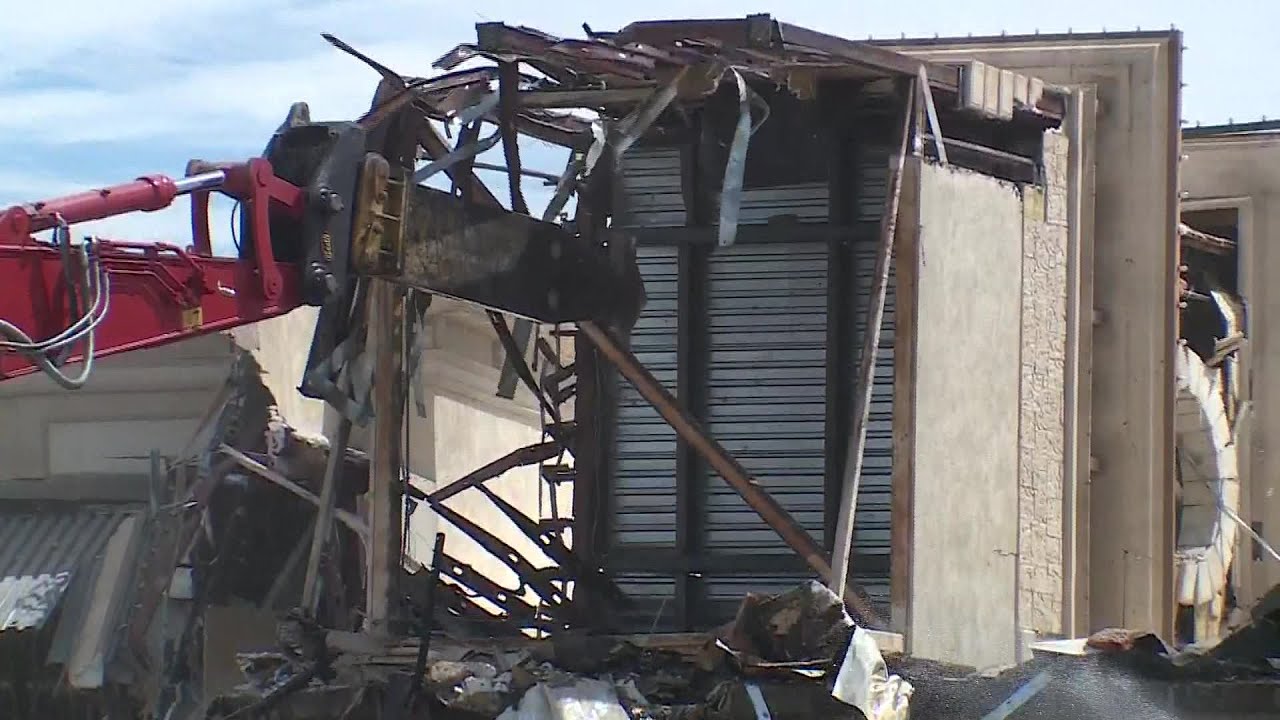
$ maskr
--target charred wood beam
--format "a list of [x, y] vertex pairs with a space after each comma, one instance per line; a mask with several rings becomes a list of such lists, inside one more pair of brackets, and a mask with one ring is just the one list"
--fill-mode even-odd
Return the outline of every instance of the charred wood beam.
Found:
[[1237, 242], [1197, 230], [1184, 223], [1179, 223], [1179, 232], [1183, 245], [1194, 249], [1213, 254], [1222, 255], [1230, 254], [1236, 250]]
[[989, 175], [1020, 183], [1035, 183], [1038, 176], [1038, 167], [1036, 161], [1030, 158], [979, 144], [951, 138], [944, 138], [940, 144], [932, 133], [923, 133], [921, 138], [931, 146], [936, 156], [947, 150], [952, 153], [951, 161], [960, 166], [978, 170]]
[[653, 90], [648, 87], [604, 89], [550, 90], [533, 90], [521, 92], [518, 97], [520, 107], [533, 108], [601, 108], [612, 105], [637, 103], [646, 99]]
[[314, 617], [319, 603], [319, 588], [320, 568], [326, 545], [331, 535], [332, 522], [335, 514], [338, 482], [345, 465], [344, 461], [352, 423], [347, 417], [341, 417], [331, 442], [320, 495], [317, 501], [318, 511], [313, 528], [313, 536], [306, 567], [301, 605]]
[[[218, 449], [221, 453], [231, 458], [243, 468], [260, 477], [276, 484], [319, 508], [322, 500], [309, 490], [279, 473], [254, 460], [235, 448], [224, 444]], [[355, 532], [362, 538], [368, 538], [368, 527], [362, 519], [349, 511], [334, 507], [332, 515]]]
[[590, 144], [591, 136], [589, 129], [582, 129], [578, 127], [583, 122], [571, 116], [566, 116], [562, 119], [548, 116], [539, 116], [528, 113], [523, 113], [517, 116], [517, 125], [520, 132], [536, 139], [566, 148], [583, 149]]
[[879, 353], [892, 259], [896, 245], [896, 231], [906, 159], [911, 138], [912, 121], [923, 99], [930, 114], [930, 121], [937, 133], [937, 122], [922, 74], [916, 93], [910, 91], [911, 86], [903, 81], [899, 94], [903, 101], [903, 117], [898, 140], [898, 147], [892, 173], [890, 194], [881, 218], [881, 236], [877, 245], [870, 300], [866, 313], [863, 343], [860, 351], [850, 435], [846, 442], [846, 455], [842, 472], [841, 503], [839, 507], [833, 554], [833, 576], [828, 584], [831, 590], [843, 599], [848, 582], [856, 511], [867, 441], [867, 428], [873, 396], [877, 357]]
[[[480, 134], [483, 123], [479, 120], [475, 120], [461, 129], [454, 147], [455, 152], [474, 144], [478, 146], [481, 141]], [[474, 177], [475, 155], [460, 159], [454, 167], [455, 171], [450, 178], [451, 183], [450, 194], [456, 194], [462, 186], [456, 178], [469, 178]]]
[[795, 45], [816, 49], [848, 61], [901, 75], [914, 76], [921, 66], [926, 68], [930, 86], [951, 93], [959, 92], [961, 84], [961, 72], [959, 67], [929, 62], [868, 43], [855, 41], [782, 22], [777, 23], [780, 43], [784, 46]]
[[407, 396], [403, 391], [405, 380], [402, 363], [406, 304], [404, 289], [375, 279], [370, 284], [369, 304], [365, 320], [369, 334], [368, 351], [373, 358], [376, 381], [371, 393], [372, 413], [369, 484], [365, 497], [368, 504], [369, 546], [366, 558], [366, 577], [365, 630], [377, 634], [388, 633], [402, 611], [397, 598], [402, 562], [404, 490], [405, 483], [402, 478], [402, 442]]
[[[521, 161], [518, 142], [517, 116], [520, 77], [517, 62], [502, 62], [499, 67], [499, 119], [509, 188], [511, 208], [514, 212], [528, 215], [529, 211], [521, 186]], [[524, 350], [528, 347], [529, 339], [533, 331], [533, 323], [523, 318], [517, 319], [514, 336], [507, 329], [506, 321], [497, 312], [490, 312], [490, 318], [499, 332], [506, 354], [498, 388], [498, 396], [509, 400], [515, 397], [517, 378], [529, 381], [532, 375], [524, 361]], [[530, 387], [545, 407], [548, 403], [539, 393], [535, 381]], [[552, 407], [553, 415], [558, 421], [558, 415]]]
[[[555, 174], [521, 167], [518, 171], [522, 176], [536, 178], [542, 180], [548, 185], [552, 185], [556, 183], [560, 180], [560, 176]], [[506, 166], [492, 163], [476, 162], [472, 162], [472, 168], [507, 173], [511, 169]]]
[[440, 502], [436, 501], [430, 504], [440, 518], [453, 525], [478, 544], [488, 553], [512, 570], [522, 583], [521, 590], [526, 587], [534, 591], [544, 604], [556, 608], [568, 608], [565, 595], [562, 589], [555, 586], [550, 579], [510, 545], [477, 524]]
[[[834, 573], [825, 552], [779, 503], [751, 477], [747, 470], [686, 411], [669, 391], [625, 348], [613, 338], [612, 334], [589, 321], [578, 322], [579, 329], [637, 390], [689, 446], [693, 448], [794, 551], [826, 582], [830, 583]], [[857, 588], [851, 588], [844, 596], [845, 601], [865, 625], [883, 626], [883, 622]]]
[[467, 489], [475, 487], [516, 467], [538, 464], [554, 458], [559, 454], [561, 445], [557, 442], [550, 441], [520, 448], [454, 481], [422, 498], [434, 502], [441, 502]]
[[442, 559], [441, 574], [477, 596], [487, 600], [502, 610], [508, 619], [524, 622], [531, 622], [537, 618], [537, 608], [527, 603], [521, 596], [521, 588], [511, 589], [504, 587], [469, 565], [445, 554]]
[[[522, 340], [518, 340], [509, 327], [501, 313], [490, 311], [488, 315], [506, 355], [503, 376], [504, 382], [509, 372], [523, 383], [538, 400], [542, 408], [555, 423], [561, 423], [561, 416], [558, 406], [552, 403], [541, 388], [524, 356], [524, 347], [527, 347], [532, 324], [525, 321]], [[514, 398], [514, 384], [509, 395], [502, 394], [502, 385], [500, 382], [499, 395], [508, 399]], [[516, 332], [521, 332], [521, 326], [518, 320]], [[562, 442], [565, 438], [556, 438]]]
[[756, 14], [739, 19], [649, 21], [632, 23], [617, 33], [613, 40], [620, 43], [642, 42], [649, 45], [668, 46], [683, 40], [713, 40], [727, 48], [744, 48], [752, 50], [777, 51], [812, 49], [846, 62], [897, 75], [915, 76], [922, 63], [926, 66], [932, 87], [951, 93], [959, 92], [961, 80], [959, 67], [927, 62], [872, 44], [848, 39], [777, 21], [767, 14]]
[[[501, 209], [501, 204], [484, 183], [470, 171], [455, 165], [445, 169], [445, 172], [458, 187], [462, 188], [465, 197], [471, 202]], [[419, 134], [418, 141], [429, 158], [437, 160], [449, 154], [450, 148], [445, 139], [431, 123], [424, 122]]]
[[507, 173], [512, 211], [528, 215], [528, 207], [521, 188], [521, 161], [519, 151], [516, 118], [519, 78], [518, 65], [513, 62], [503, 62], [499, 69], [499, 126], [501, 131], [504, 156], [508, 169]]
[[635, 279], [600, 249], [556, 225], [493, 207], [468, 206], [461, 200], [436, 189], [417, 186], [410, 188], [409, 208], [398, 271], [382, 278], [398, 284], [467, 301], [491, 309], [549, 324], [595, 319], [607, 321], [624, 312], [628, 299], [640, 295]]
[[274, 581], [259, 604], [260, 609], [274, 610], [277, 603], [295, 574], [298, 567], [311, 546], [312, 537], [314, 533], [315, 521], [313, 520], [299, 535], [297, 542], [281, 567]]

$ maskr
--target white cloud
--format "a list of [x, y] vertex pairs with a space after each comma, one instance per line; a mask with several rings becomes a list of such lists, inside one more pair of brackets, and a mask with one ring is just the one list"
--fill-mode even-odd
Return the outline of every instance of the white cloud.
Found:
[[[352, 119], [367, 110], [379, 76], [357, 60], [329, 47], [317, 36], [315, 53], [279, 60], [232, 62], [194, 68], [123, 90], [71, 88], [35, 89], [0, 94], [0, 103], [8, 109], [0, 117], [0, 136], [22, 137], [24, 142], [62, 145], [82, 143], [123, 143], [148, 140], [209, 150], [244, 147], [249, 142], [260, 148], [294, 101], [309, 100], [315, 118]], [[370, 54], [403, 65], [421, 52], [409, 44], [383, 44], [370, 47]]]

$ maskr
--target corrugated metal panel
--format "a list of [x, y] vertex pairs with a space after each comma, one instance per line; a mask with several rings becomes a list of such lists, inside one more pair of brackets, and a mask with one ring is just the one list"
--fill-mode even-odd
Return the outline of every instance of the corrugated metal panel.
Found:
[[[711, 432], [818, 543], [822, 542], [825, 514], [825, 446], [828, 247], [823, 243], [781, 243], [738, 246], [717, 251], [710, 259], [708, 285], [709, 360], [707, 426]], [[710, 554], [795, 557], [772, 529], [723, 480], [709, 477], [705, 545]], [[754, 571], [727, 576], [707, 576], [703, 583], [715, 616], [730, 615], [745, 592], [776, 592], [811, 577], [811, 573], [773, 574]]]
[[35, 629], [41, 628], [57, 608], [68, 588], [82, 574], [91, 574], [104, 546], [124, 515], [120, 511], [84, 509], [75, 511], [36, 513], [0, 513], [0, 631]]
[[[892, 427], [894, 387], [894, 352], [896, 293], [895, 273], [891, 270], [878, 352], [876, 358], [876, 369], [855, 527], [854, 548], [858, 556], [883, 556], [887, 568], [890, 552], [892, 461]], [[866, 147], [855, 156], [858, 221], [877, 222], [884, 209], [888, 186], [890, 148], [886, 147]], [[854, 244], [853, 368], [860, 363], [861, 347], [867, 330], [866, 319], [879, 240], [875, 235], [860, 237]], [[887, 607], [889, 591], [888, 572], [869, 573], [854, 566], [855, 578], [874, 600]], [[855, 371], [849, 375], [851, 386], [857, 383]]]
[[[659, 575], [648, 573], [624, 573], [614, 573], [614, 582], [632, 603], [627, 608], [611, 609], [616, 627], [622, 631], [647, 632], [661, 632], [678, 631], [682, 629], [676, 622], [678, 607], [676, 595], [676, 583], [673, 574]], [[669, 512], [674, 516], [674, 506]]]
[[[706, 391], [708, 430], [733, 453], [816, 540], [822, 540], [825, 523], [827, 372], [828, 246], [824, 243], [795, 243], [779, 232], [778, 242], [738, 245], [711, 253], [707, 277], [693, 279], [707, 294], [706, 316], [691, 320], [707, 328], [708, 376], [688, 380]], [[676, 434], [626, 382], [620, 382], [617, 414], [611, 546], [617, 549], [640, 546], [674, 548], [676, 544]], [[707, 558], [737, 555], [736, 567], [761, 567], [728, 574], [704, 573], [688, 585], [699, 619], [704, 623], [728, 619], [746, 592], [778, 592], [812, 576], [800, 566], [794, 573], [781, 570], [797, 559], [770, 528], [719, 478], [707, 478], [703, 516], [690, 519], [702, 535], [689, 541]], [[854, 577], [880, 605], [887, 605], [891, 463], [893, 295], [891, 287], [872, 410], [868, 449], [855, 529], [855, 556], [884, 556], [879, 568], [854, 567]], [[677, 249], [641, 245], [637, 254], [650, 300], [632, 336], [632, 350], [668, 389], [677, 389]], [[679, 151], [644, 148], [630, 152], [621, 167], [624, 212], [619, 224], [638, 228], [685, 225]], [[762, 223], [779, 214], [795, 215], [803, 221], [827, 222], [829, 199], [826, 184], [747, 191], [743, 208], [743, 223]], [[625, 624], [643, 629], [655, 624], [665, 628], [674, 611], [675, 578], [617, 568], [616, 580], [638, 603]], [[859, 155], [855, 221], [877, 221], [882, 208], [887, 174], [887, 150]], [[854, 344], [861, 339], [876, 243], [872, 237], [855, 245]]]
[[681, 167], [681, 152], [677, 149], [632, 147], [623, 157], [618, 170], [622, 196], [620, 225], [636, 227], [678, 227], [686, 224], [686, 210], [682, 192]]
[[[624, 200], [621, 224], [634, 227], [677, 227], [686, 224], [686, 210], [681, 187], [681, 153], [679, 149], [656, 148], [635, 148], [626, 154], [621, 165], [621, 187]], [[817, 183], [743, 190], [739, 222], [744, 225], [763, 224], [778, 216], [794, 216], [799, 222], [828, 222], [829, 187], [824, 183]]]
[[826, 223], [829, 217], [829, 190], [827, 184], [799, 184], [795, 185], [743, 190], [739, 223], [744, 224], [765, 224], [773, 218], [783, 216], [794, 216], [799, 222]]
[[[631, 385], [614, 375], [619, 390], [614, 454], [615, 463], [612, 528], [618, 544], [675, 546], [676, 520], [673, 509], [676, 492], [676, 436], [674, 431]], [[643, 246], [637, 247], [637, 259], [645, 284], [647, 303], [631, 335], [631, 348], [634, 354], [665, 387], [675, 392], [677, 376], [677, 252], [675, 248]]]
[[[709, 361], [707, 426], [712, 433], [817, 540], [821, 541], [824, 525], [824, 431], [826, 396], [827, 245], [806, 243], [741, 246], [721, 250], [711, 256], [708, 284]], [[780, 539], [733, 490], [717, 479], [709, 487], [706, 547], [715, 550], [778, 550]]]

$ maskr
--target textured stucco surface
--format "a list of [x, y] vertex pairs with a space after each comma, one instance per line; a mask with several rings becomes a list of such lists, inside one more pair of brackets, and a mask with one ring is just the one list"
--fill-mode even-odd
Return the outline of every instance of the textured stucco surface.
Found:
[[1063, 585], [1062, 529], [1064, 461], [1064, 371], [1066, 358], [1068, 141], [1059, 131], [1046, 132], [1044, 155], [1046, 186], [1024, 188], [1021, 314], [1021, 380], [1019, 450], [1019, 618], [1022, 627], [1042, 635], [1061, 632], [1062, 621]]
[[988, 668], [1014, 661], [1017, 644], [1016, 593], [1019, 487], [1018, 425], [1021, 373], [1019, 368], [1023, 215], [1018, 188], [966, 170], [926, 165], [921, 170], [918, 263], [914, 503], [909, 653], [915, 656]]
[[[224, 335], [210, 335], [156, 348], [107, 357], [96, 362], [89, 383], [77, 392], [63, 389], [41, 373], [0, 383], [0, 448], [0, 496], [7, 498], [54, 498], [88, 500], [146, 499], [146, 486], [131, 481], [121, 484], [114, 479], [45, 478], [52, 473], [63, 472], [53, 456], [51, 431], [59, 427], [102, 422], [139, 421], [139, 430], [154, 424], [181, 421], [191, 425], [202, 416], [225, 382], [233, 359], [232, 342]], [[115, 454], [145, 456], [153, 439], [162, 453], [178, 453], [187, 440], [181, 433], [170, 433], [162, 437], [130, 437], [130, 447]], [[104, 473], [120, 472], [127, 464], [129, 475], [141, 475], [148, 465], [147, 460], [130, 457], [131, 462], [103, 459]], [[86, 457], [76, 465], [87, 466], [92, 462]]]

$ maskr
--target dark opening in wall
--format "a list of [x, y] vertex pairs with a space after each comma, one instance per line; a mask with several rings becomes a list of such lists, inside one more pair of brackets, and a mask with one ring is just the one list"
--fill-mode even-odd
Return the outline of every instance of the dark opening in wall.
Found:
[[[1187, 289], [1181, 314], [1180, 336], [1202, 358], [1209, 359], [1215, 354], [1217, 342], [1228, 335], [1221, 312], [1212, 299], [1211, 291], [1220, 290], [1234, 296], [1239, 297], [1238, 246], [1228, 252], [1211, 252], [1184, 241], [1182, 245], [1182, 262]], [[1181, 221], [1193, 230], [1236, 243], [1239, 239], [1239, 212], [1235, 207], [1183, 212]]]

